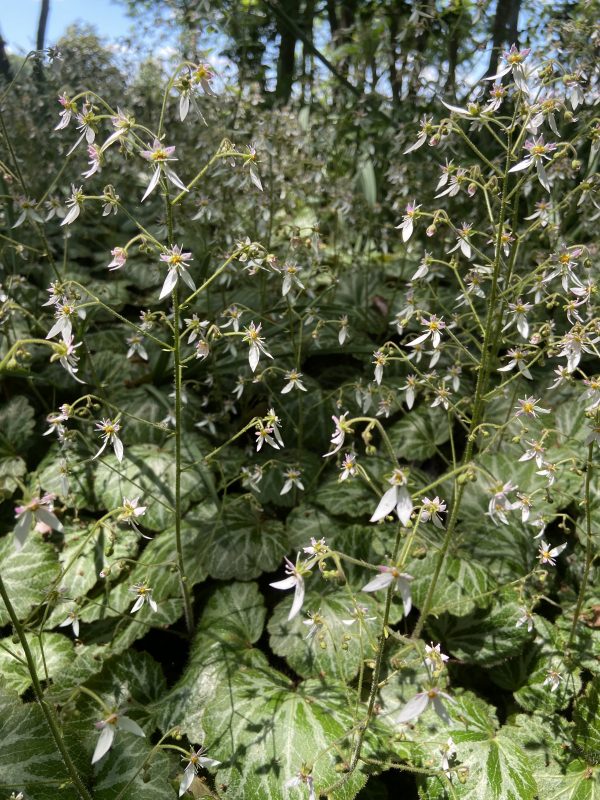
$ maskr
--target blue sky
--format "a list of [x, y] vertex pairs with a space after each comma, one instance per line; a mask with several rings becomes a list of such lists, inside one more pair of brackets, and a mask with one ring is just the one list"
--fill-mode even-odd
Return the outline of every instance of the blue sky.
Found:
[[[128, 34], [133, 22], [124, 14], [124, 4], [114, 2], [110, 0], [51, 0], [46, 39], [46, 44], [51, 45], [61, 36], [69, 25], [79, 21], [93, 25], [100, 36], [110, 40], [115, 40]], [[0, 0], [0, 30], [11, 51], [17, 53], [26, 53], [35, 48], [35, 40], [40, 8], [40, 0]]]

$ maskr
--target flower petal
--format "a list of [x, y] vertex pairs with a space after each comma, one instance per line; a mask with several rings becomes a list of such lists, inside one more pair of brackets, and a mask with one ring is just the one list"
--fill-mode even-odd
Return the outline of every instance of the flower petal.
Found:
[[377, 507], [370, 520], [370, 522], [377, 522], [392, 512], [398, 501], [398, 487], [394, 485], [387, 490], [381, 498]]
[[120, 716], [117, 724], [119, 728], [141, 737], [145, 737], [145, 734], [143, 730], [138, 724], [137, 722], [126, 716]]
[[180, 798], [188, 790], [192, 783], [194, 779], [195, 775], [195, 769], [193, 764], [189, 763], [187, 767], [185, 768], [183, 776], [179, 786], [178, 795]]
[[393, 714], [393, 719], [396, 724], [404, 724], [420, 716], [427, 708], [429, 704], [429, 697], [427, 692], [421, 692], [416, 695], [401, 708], [399, 712]]
[[292, 589], [296, 584], [297, 579], [293, 576], [288, 577], [288, 578], [275, 582], [269, 584], [271, 587], [282, 590]]
[[95, 748], [91, 763], [93, 764], [100, 760], [109, 750], [111, 748], [115, 734], [115, 730], [114, 726], [110, 724], [106, 724], [102, 729]]
[[394, 578], [392, 572], [382, 572], [374, 578], [360, 590], [364, 592], [374, 592], [388, 587]]
[[296, 580], [296, 585], [293, 603], [288, 616], [288, 621], [294, 618], [300, 611], [302, 607], [305, 593], [304, 580], [299, 576]]
[[161, 300], [168, 296], [176, 286], [178, 278], [178, 272], [174, 269], [170, 269], [167, 275], [163, 284], [159, 298]]
[[157, 166], [149, 184], [141, 200], [142, 203], [152, 192], [155, 189], [160, 177], [160, 167]]
[[53, 529], [59, 532], [63, 530], [63, 526], [56, 516], [46, 508], [38, 508], [35, 514], [36, 518], [43, 523]]

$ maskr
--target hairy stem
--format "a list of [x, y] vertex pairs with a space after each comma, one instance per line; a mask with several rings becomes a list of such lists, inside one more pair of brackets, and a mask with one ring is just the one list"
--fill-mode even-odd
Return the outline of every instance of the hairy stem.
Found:
[[28, 668], [31, 678], [33, 691], [44, 715], [52, 736], [59, 751], [66, 769], [71, 778], [72, 783], [83, 800], [92, 800], [92, 796], [84, 784], [69, 754], [63, 739], [61, 728], [52, 708], [46, 701], [41, 687], [32, 653], [23, 628], [11, 602], [1, 575], [0, 576], [0, 596], [4, 602], [16, 634], [23, 649]]

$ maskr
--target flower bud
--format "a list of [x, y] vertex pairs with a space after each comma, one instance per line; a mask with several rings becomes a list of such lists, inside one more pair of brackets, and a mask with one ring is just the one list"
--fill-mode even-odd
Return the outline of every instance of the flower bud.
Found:
[[426, 232], [426, 236], [430, 237], [434, 236], [437, 230], [436, 225], [432, 223], [432, 224], [427, 227]]
[[469, 774], [469, 768], [462, 766], [457, 769], [457, 776], [460, 783], [464, 785], [467, 781]]

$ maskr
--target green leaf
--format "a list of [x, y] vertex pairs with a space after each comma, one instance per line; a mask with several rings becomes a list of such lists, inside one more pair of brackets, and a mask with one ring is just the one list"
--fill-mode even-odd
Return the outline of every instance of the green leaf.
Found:
[[[432, 614], [436, 615], [451, 609], [455, 617], [471, 613], [476, 606], [489, 603], [489, 592], [496, 584], [487, 568], [473, 559], [448, 557], [445, 562], [444, 570], [438, 579], [433, 597]], [[405, 571], [412, 575], [415, 579], [411, 586], [413, 602], [418, 608], [422, 605], [429, 589], [432, 575], [438, 556], [436, 552], [429, 552], [424, 558], [410, 560]]]
[[165, 731], [176, 725], [193, 742], [201, 742], [205, 738], [201, 723], [205, 710], [212, 701], [219, 685], [223, 683], [228, 684], [241, 665], [266, 666], [266, 656], [250, 646], [261, 637], [266, 612], [262, 596], [256, 583], [233, 583], [217, 590], [209, 599], [202, 614], [192, 646], [189, 663], [177, 684], [154, 705], [153, 710], [161, 730]]
[[147, 385], [119, 392], [112, 401], [124, 412], [135, 416], [127, 416], [127, 441], [132, 444], [150, 443], [158, 445], [163, 444], [170, 432], [167, 428], [154, 427], [160, 423], [172, 409], [172, 400], [165, 395], [163, 404], [159, 401], [160, 393]]
[[[115, 701], [115, 692], [121, 695], [122, 699], [126, 700], [130, 696], [134, 699], [136, 711], [156, 701], [166, 689], [166, 682], [160, 664], [152, 658], [149, 654], [132, 651], [128, 651], [106, 661], [100, 674], [91, 681], [89, 685], [106, 700], [108, 704]], [[139, 713], [134, 718], [139, 719]]]
[[600, 800], [600, 769], [597, 764], [593, 766], [583, 760], [578, 759], [569, 763], [564, 774], [555, 764], [539, 773], [538, 780], [540, 788], [544, 792], [543, 796], [544, 800]]
[[362, 480], [355, 478], [340, 482], [337, 474], [332, 474], [325, 478], [314, 494], [313, 500], [333, 515], [349, 516], [360, 519], [366, 522], [377, 506], [378, 499], [372, 490], [368, 488]]
[[[94, 489], [94, 478], [97, 462], [93, 462], [88, 459], [84, 459], [80, 461], [69, 461], [67, 471], [69, 498], [69, 503], [81, 509], [97, 509], [99, 505]], [[64, 497], [63, 480], [59, 466], [62, 455], [59, 447], [56, 443], [50, 449], [38, 466], [38, 476], [40, 484], [46, 491], [51, 492], [60, 497]]]
[[[353, 619], [355, 603], [349, 590], [340, 589], [329, 593], [319, 593], [315, 591], [307, 591], [302, 614], [288, 622], [287, 618], [292, 601], [291, 595], [277, 605], [268, 625], [271, 648], [275, 654], [284, 657], [293, 670], [304, 677], [316, 677], [320, 675], [327, 679], [338, 678], [349, 683], [357, 674], [362, 660], [373, 655], [380, 626], [377, 617], [377, 601], [364, 593], [356, 600], [364, 610], [359, 621], [350, 626], [344, 624], [343, 620]], [[310, 627], [304, 624], [307, 612], [318, 612], [319, 625], [314, 636], [308, 636]]]
[[524, 644], [530, 637], [525, 626], [516, 627], [516, 623], [521, 615], [520, 606], [514, 602], [506, 601], [501, 603], [497, 603], [488, 608], [476, 609], [470, 614], [458, 617], [444, 612], [438, 619], [429, 619], [428, 628], [434, 640], [442, 641], [451, 654], [467, 663], [477, 664], [481, 666], [491, 666], [520, 651]]
[[[27, 800], [55, 800], [59, 795], [62, 800], [80, 800], [78, 792], [72, 787], [61, 756], [52, 738], [41, 708], [37, 703], [23, 704], [16, 695], [0, 687], [0, 791], [7, 792], [24, 792]], [[88, 777], [89, 767], [75, 737], [65, 737], [65, 743], [72, 758], [76, 758], [77, 767], [84, 780]]]
[[[172, 440], [163, 448], [150, 444], [136, 445], [126, 448], [124, 461], [120, 465], [113, 453], [103, 457], [98, 466], [95, 478], [95, 491], [106, 509], [115, 509], [122, 505], [123, 499], [139, 497], [141, 503], [148, 507], [143, 520], [144, 526], [152, 530], [160, 531], [173, 524], [174, 518], [174, 509], [175, 463]], [[204, 494], [204, 487], [194, 470], [184, 470], [181, 475], [182, 499], [182, 508], [184, 513], [192, 502], [200, 500]]]
[[[31, 651], [37, 674], [41, 679], [58, 677], [74, 658], [73, 644], [67, 636], [55, 633], [44, 633], [41, 638], [43, 647], [40, 646], [40, 638], [31, 634], [25, 634]], [[23, 649], [19, 642], [14, 642], [12, 637], [8, 637], [0, 641], [0, 673], [3, 677], [5, 686], [16, 691], [20, 694], [24, 693], [31, 685], [31, 676], [25, 658]]]
[[[109, 752], [98, 764], [94, 784], [94, 800], [113, 800], [128, 786], [123, 798], [142, 798], [146, 800], [175, 800], [177, 793], [169, 776], [172, 764], [164, 751], [153, 751], [150, 743], [145, 739], [126, 732], [119, 731], [115, 739], [115, 743]], [[148, 765], [141, 770], [143, 764]]]
[[[43, 601], [49, 588], [60, 572], [56, 552], [52, 545], [44, 542], [38, 534], [32, 534], [27, 539], [23, 548], [19, 552], [15, 549], [13, 537], [8, 535], [0, 540], [0, 569], [4, 583], [12, 604], [19, 619], [25, 618], [29, 611]], [[3, 602], [0, 598], [0, 625], [6, 625], [10, 619]]]
[[262, 634], [266, 613], [264, 601], [257, 584], [252, 582], [243, 582], [224, 586], [215, 591], [206, 604], [197, 628], [199, 633], [204, 633], [222, 641], [227, 640], [230, 644], [245, 647], [256, 642]]
[[280, 564], [289, 547], [283, 524], [279, 521], [266, 518], [261, 511], [252, 505], [246, 496], [226, 501], [224, 508], [214, 520], [200, 523], [203, 540], [202, 555], [204, 566], [212, 577], [224, 580], [234, 578], [247, 580], [258, 577], [261, 573], [275, 570]]
[[416, 462], [423, 461], [435, 455], [437, 451], [437, 447], [449, 440], [449, 429], [445, 419], [440, 423], [440, 415], [433, 409], [426, 407], [420, 407], [405, 414], [402, 419], [387, 428], [387, 432], [398, 458], [410, 462]]
[[0, 459], [0, 501], [10, 498], [19, 487], [18, 478], [23, 479], [27, 472], [27, 467], [25, 461], [19, 457], [8, 457]]
[[586, 688], [585, 694], [577, 699], [574, 710], [575, 738], [576, 745], [584, 751], [582, 755], [587, 753], [594, 754], [596, 760], [600, 762], [600, 678], [594, 678]]
[[0, 457], [20, 456], [26, 447], [35, 427], [35, 412], [28, 400], [22, 396], [16, 396], [0, 407]]
[[[429, 762], [438, 763], [441, 774], [441, 749], [450, 735], [455, 743], [456, 755], [450, 764], [453, 772], [452, 794], [441, 791], [444, 784], [441, 775], [424, 779], [420, 783], [425, 792], [423, 797], [431, 800], [451, 797], [460, 800], [537, 800], [538, 796], [531, 760], [519, 741], [520, 731], [514, 726], [506, 726], [497, 731], [497, 723], [486, 705], [469, 694], [457, 698], [452, 708], [452, 719], [463, 719], [467, 729], [441, 727], [436, 722], [437, 732], [433, 737], [430, 731], [424, 731], [425, 741], [421, 744], [429, 750]], [[458, 781], [454, 775], [461, 776]]]
[[[338, 751], [342, 749], [345, 736], [355, 723], [350, 711], [347, 693], [335, 684], [326, 689], [318, 682], [307, 682], [295, 687], [281, 675], [271, 668], [255, 669], [242, 666], [228, 681], [220, 686], [214, 699], [207, 707], [203, 720], [206, 733], [206, 744], [212, 757], [221, 761], [216, 780], [227, 787], [221, 794], [223, 800], [244, 797], [265, 800], [288, 800], [290, 795], [283, 784], [306, 766], [311, 765], [316, 794], [338, 781], [340, 774], [335, 768], [341, 761]], [[356, 770], [344, 785], [328, 794], [331, 800], [352, 800], [366, 780], [364, 775]]]
[[[535, 616], [535, 638], [521, 653], [503, 663], [496, 665], [490, 676], [495, 683], [503, 688], [514, 692], [515, 699], [522, 708], [534, 712], [551, 714], [570, 705], [581, 689], [580, 668], [574, 667], [565, 670], [564, 661], [564, 652], [566, 648], [566, 640], [561, 637], [556, 626], [541, 617]], [[544, 684], [550, 670], [557, 670], [561, 676], [561, 682], [556, 690], [551, 691], [550, 686]]]

